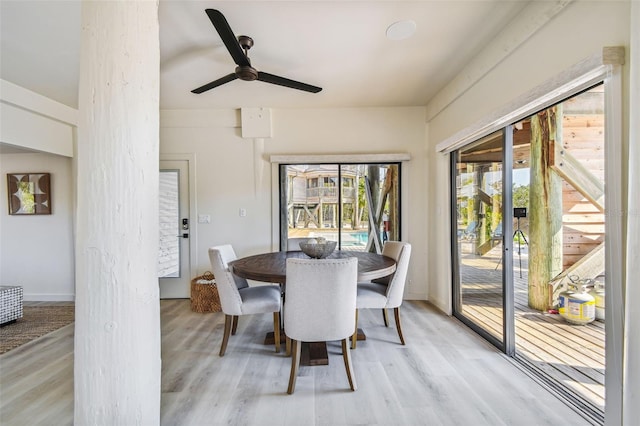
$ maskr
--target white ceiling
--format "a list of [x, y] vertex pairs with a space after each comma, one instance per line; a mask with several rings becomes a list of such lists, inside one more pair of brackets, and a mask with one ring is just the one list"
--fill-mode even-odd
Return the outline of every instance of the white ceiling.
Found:
[[[423, 106], [456, 75], [526, 4], [525, 0], [412, 1], [193, 1], [160, 0], [159, 12], [161, 59], [161, 109], [265, 107], [289, 108]], [[72, 107], [77, 107], [80, 22], [80, 2], [68, 0], [30, 1], [0, 0], [0, 78], [36, 92]], [[204, 11], [207, 7], [222, 11], [236, 35], [250, 35], [256, 43], [249, 53], [253, 66], [259, 70], [322, 87], [322, 92], [314, 94], [260, 82], [234, 81], [199, 95], [189, 91], [234, 71], [235, 65]], [[394, 41], [385, 38], [386, 27], [399, 20], [414, 20], [417, 32], [408, 40]]]

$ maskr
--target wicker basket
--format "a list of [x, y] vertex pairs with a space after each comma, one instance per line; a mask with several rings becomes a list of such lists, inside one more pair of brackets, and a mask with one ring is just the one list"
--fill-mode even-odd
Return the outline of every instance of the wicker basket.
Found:
[[205, 272], [202, 276], [198, 276], [191, 280], [191, 310], [198, 313], [217, 312], [221, 312], [221, 308], [219, 296], [214, 276], [211, 272]]

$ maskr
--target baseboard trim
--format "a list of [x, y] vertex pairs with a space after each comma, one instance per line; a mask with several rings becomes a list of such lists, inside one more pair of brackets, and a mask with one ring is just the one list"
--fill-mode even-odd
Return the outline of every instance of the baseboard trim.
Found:
[[57, 302], [75, 302], [75, 294], [51, 294], [29, 293], [25, 293], [23, 297], [23, 301], [36, 302], [40, 301]]

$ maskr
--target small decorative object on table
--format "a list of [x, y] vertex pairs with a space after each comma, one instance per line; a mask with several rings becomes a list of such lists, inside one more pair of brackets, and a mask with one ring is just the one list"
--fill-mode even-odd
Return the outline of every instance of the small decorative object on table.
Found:
[[191, 310], [198, 313], [217, 312], [221, 312], [221, 308], [219, 296], [214, 276], [211, 272], [207, 271], [202, 275], [195, 278], [191, 281]]
[[300, 247], [301, 251], [307, 255], [312, 258], [321, 259], [328, 257], [335, 249], [337, 242], [335, 241], [328, 241], [324, 238], [320, 237], [321, 238], [311, 238], [306, 242], [301, 242]]

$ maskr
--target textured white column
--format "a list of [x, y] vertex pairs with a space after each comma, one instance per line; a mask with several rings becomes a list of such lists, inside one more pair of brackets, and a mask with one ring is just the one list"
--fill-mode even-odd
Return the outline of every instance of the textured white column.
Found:
[[159, 121], [159, 47], [158, 4], [154, 1], [84, 1], [82, 5], [82, 34], [79, 103], [77, 170], [76, 300], [74, 381], [75, 401], [74, 424], [79, 425], [157, 425], [160, 421], [160, 327], [158, 282], [156, 273], [158, 249]]

